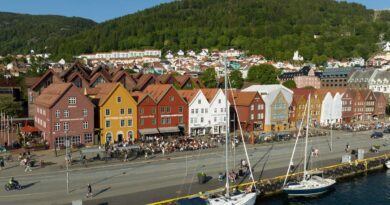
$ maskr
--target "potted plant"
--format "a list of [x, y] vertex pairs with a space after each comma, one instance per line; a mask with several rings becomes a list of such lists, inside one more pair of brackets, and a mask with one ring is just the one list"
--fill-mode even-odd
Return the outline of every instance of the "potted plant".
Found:
[[206, 181], [206, 174], [203, 172], [201, 172], [197, 174], [198, 178], [198, 183], [200, 184], [204, 184]]

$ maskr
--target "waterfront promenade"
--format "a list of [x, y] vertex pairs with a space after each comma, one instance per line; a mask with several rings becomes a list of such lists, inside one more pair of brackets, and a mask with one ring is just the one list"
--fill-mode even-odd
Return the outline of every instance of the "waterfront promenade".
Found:
[[[43, 168], [38, 168], [29, 173], [24, 173], [23, 167], [10, 163], [5, 170], [0, 171], [0, 185], [6, 184], [10, 176], [14, 176], [22, 185], [28, 185], [24, 190], [8, 192], [0, 189], [0, 204], [70, 204], [71, 200], [85, 199], [86, 187], [87, 183], [91, 183], [95, 197], [84, 202], [84, 204], [97, 204], [101, 203], [116, 204], [143, 204], [209, 190], [224, 186], [216, 180], [218, 173], [224, 170], [224, 154], [222, 148], [176, 153], [167, 156], [159, 155], [146, 161], [142, 158], [124, 163], [100, 163], [86, 168], [78, 165], [72, 166], [70, 174], [70, 193], [66, 195], [66, 175], [63, 156], [53, 159], [53, 152], [49, 152], [47, 156], [42, 156], [45, 160], [54, 163]], [[323, 136], [308, 139], [310, 145], [320, 150], [319, 157], [313, 159], [313, 167], [321, 167], [340, 162], [346, 144], [350, 145], [351, 149], [364, 148], [367, 152], [372, 145], [385, 143], [386, 139], [370, 139], [370, 131], [355, 133], [334, 131], [333, 152], [329, 151], [329, 144], [330, 136]], [[247, 146], [255, 171], [255, 179], [266, 178], [284, 174], [290, 157], [294, 141], [290, 141], [270, 144], [252, 145]], [[196, 174], [203, 171], [213, 178], [205, 185], [197, 184]], [[240, 159], [244, 159], [244, 153], [240, 144], [235, 153], [231, 151], [232, 159], [235, 154], [235, 164], [239, 165]], [[303, 143], [299, 142], [294, 162], [297, 166], [302, 159], [303, 153]], [[389, 153], [390, 146], [382, 147], [380, 153]], [[234, 158], [229, 165], [232, 166]], [[44, 153], [36, 153], [39, 155]]]

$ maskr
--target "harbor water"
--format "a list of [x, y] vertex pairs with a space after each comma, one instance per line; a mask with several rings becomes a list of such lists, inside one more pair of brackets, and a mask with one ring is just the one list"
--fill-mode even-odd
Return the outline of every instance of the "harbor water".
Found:
[[339, 205], [357, 204], [361, 205], [386, 204], [390, 204], [390, 170], [384, 170], [371, 173], [354, 178], [350, 178], [342, 180], [339, 180], [335, 187], [335, 190], [316, 198], [288, 198], [283, 194], [282, 194], [268, 198], [262, 198], [258, 199], [256, 205], [280, 205], [284, 204], [303, 205]]

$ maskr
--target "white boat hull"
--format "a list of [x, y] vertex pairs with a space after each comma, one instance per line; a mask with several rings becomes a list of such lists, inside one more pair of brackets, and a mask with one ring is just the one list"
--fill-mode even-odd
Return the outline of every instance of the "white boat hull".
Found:
[[389, 169], [390, 169], [390, 160], [385, 162], [385, 166]]
[[335, 180], [331, 179], [325, 179], [318, 177], [320, 178], [314, 179], [316, 180], [311, 179], [292, 185], [290, 185], [284, 188], [284, 192], [290, 197], [313, 197], [318, 196], [327, 192], [331, 190], [336, 182]]
[[242, 193], [235, 195], [233, 195], [229, 198], [223, 196], [215, 198], [208, 199], [207, 201], [209, 205], [254, 205], [256, 201], [257, 195], [257, 193], [253, 192], [249, 193]]

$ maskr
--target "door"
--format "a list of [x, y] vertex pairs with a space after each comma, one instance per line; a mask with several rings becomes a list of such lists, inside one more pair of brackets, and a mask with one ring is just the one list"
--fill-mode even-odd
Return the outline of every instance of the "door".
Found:
[[123, 134], [118, 134], [117, 136], [118, 142], [123, 142]]

